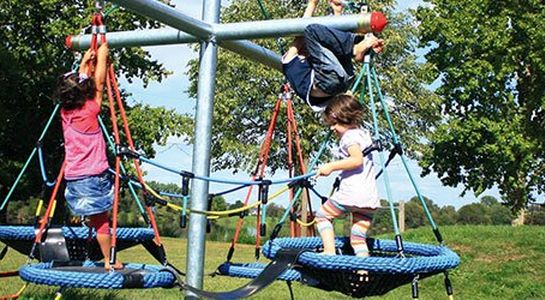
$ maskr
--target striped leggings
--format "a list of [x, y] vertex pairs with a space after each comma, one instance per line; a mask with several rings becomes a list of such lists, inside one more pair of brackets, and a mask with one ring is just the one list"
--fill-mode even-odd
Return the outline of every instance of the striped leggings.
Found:
[[344, 206], [331, 199], [329, 199], [321, 206], [315, 217], [317, 224], [317, 229], [320, 233], [324, 230], [333, 230], [333, 226], [331, 220], [348, 213], [352, 213], [353, 219], [353, 224], [351, 230], [350, 241], [356, 255], [361, 256], [368, 256], [367, 237], [367, 231], [371, 225], [374, 211], [374, 209], [368, 209], [346, 206]]

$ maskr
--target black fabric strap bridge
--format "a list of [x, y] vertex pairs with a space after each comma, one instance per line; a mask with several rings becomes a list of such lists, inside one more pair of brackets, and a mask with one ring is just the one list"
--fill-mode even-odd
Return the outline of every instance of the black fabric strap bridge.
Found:
[[298, 249], [280, 249], [276, 255], [275, 259], [269, 263], [257, 277], [245, 285], [232, 291], [224, 292], [209, 292], [190, 286], [183, 281], [177, 271], [168, 266], [164, 269], [174, 274], [177, 280], [176, 284], [185, 290], [187, 290], [195, 294], [200, 297], [210, 299], [238, 299], [248, 297], [258, 292], [272, 283], [285, 271], [295, 266], [299, 256], [303, 253], [310, 250]]

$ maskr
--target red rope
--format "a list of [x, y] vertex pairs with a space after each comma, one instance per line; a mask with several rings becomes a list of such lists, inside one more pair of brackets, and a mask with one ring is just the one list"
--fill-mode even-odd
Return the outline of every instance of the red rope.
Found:
[[[112, 221], [112, 234], [111, 247], [115, 249], [117, 240], [117, 224], [118, 204], [119, 198], [120, 176], [119, 177], [121, 160], [120, 156], [116, 155], [115, 164], [114, 194], [113, 212], [112, 213], [113, 216]], [[119, 130], [117, 122], [117, 117], [115, 111], [112, 87], [112, 84], [108, 74], [106, 80], [107, 90], [107, 94], [110, 111], [110, 117], [113, 129], [115, 145], [120, 145], [120, 137]]]
[[[293, 177], [293, 164], [292, 143], [293, 143], [292, 138], [292, 122], [290, 122], [290, 119], [288, 114], [287, 131], [287, 141], [288, 163], [288, 174], [290, 178]], [[290, 235], [293, 239], [296, 235], [295, 229], [296, 229], [294, 221], [290, 219]], [[289, 188], [289, 199], [290, 203], [293, 202], [294, 198], [293, 188]], [[292, 214], [295, 210], [294, 206], [292, 204], [291, 209]]]
[[[287, 129], [288, 147], [288, 170], [291, 178], [293, 175], [293, 162], [292, 143], [293, 145], [292, 132], [295, 137], [297, 153], [302, 174], [306, 174], [306, 169], [300, 143], [300, 138], [298, 132], [297, 124], [293, 110], [291, 98], [287, 99], [287, 116], [288, 120]], [[273, 136], [282, 100], [280, 97], [276, 103], [266, 135], [260, 151], [256, 172], [252, 178], [254, 180], [259, 177], [263, 177], [268, 159]], [[240, 218], [237, 223], [233, 240], [230, 247], [233, 252], [239, 237], [244, 220], [245, 219]], [[261, 238], [259, 232], [259, 227], [261, 216], [261, 211], [259, 206], [257, 212], [257, 226], [256, 245], [256, 249], [260, 249]], [[247, 205], [252, 192], [253, 186], [249, 186], [244, 203], [244, 205]], [[290, 231], [293, 238], [295, 235], [295, 222], [291, 221]], [[289, 86], [283, 85], [283, 92], [289, 92]], [[293, 201], [293, 190], [290, 188], [290, 201]], [[308, 197], [308, 190], [305, 190], [307, 194]], [[309, 205], [311, 200], [307, 197], [309, 200]]]
[[[110, 112], [110, 116], [113, 128], [114, 138], [116, 145], [121, 145], [120, 136], [115, 107], [114, 98], [117, 104], [122, 122], [125, 135], [131, 151], [135, 151], [134, 143], [131, 134], [128, 124], [126, 113], [119, 89], [113, 65], [111, 63], [108, 68], [106, 76], [107, 90]], [[116, 156], [114, 188], [115, 188], [112, 217], [112, 254], [115, 254], [117, 239], [118, 213], [119, 205], [120, 170], [121, 160], [120, 156]], [[154, 232], [156, 245], [161, 246], [161, 240], [153, 211], [147, 204], [146, 207], [150, 222]], [[145, 183], [138, 159], [132, 159], [141, 185], [144, 193], [146, 193], [145, 187]], [[95, 17], [97, 25], [103, 25], [102, 15], [100, 15]], [[101, 39], [102, 43], [106, 43], [107, 41], [105, 34], [101, 33]]]
[[[299, 162], [300, 170], [301, 174], [306, 174], [306, 165], [304, 161], [303, 151], [302, 150], [300, 141], [300, 137], [298, 133], [298, 127], [293, 108], [293, 103], [291, 98], [287, 99], [287, 103], [288, 123], [292, 123], [292, 128], [295, 136], [297, 153], [298, 153]], [[312, 208], [308, 188], [304, 188], [304, 192], [306, 193], [306, 198], [308, 202], [308, 211], [312, 212]], [[310, 227], [309, 230], [313, 236], [315, 233], [313, 227]], [[301, 212], [305, 214], [308, 212], [307, 211]]]
[[[111, 80], [116, 99], [123, 125], [124, 130], [129, 147], [131, 151], [135, 151], [135, 147], [129, 127], [125, 109], [122, 101], [120, 92], [118, 88], [118, 84], [113, 67], [111, 64], [108, 74], [109, 80]], [[161, 245], [161, 240], [159, 232], [157, 226], [154, 214], [150, 206], [146, 205], [146, 209], [148, 213], [151, 225], [153, 229], [155, 237], [155, 241], [157, 245]], [[145, 194], [145, 183], [139, 161], [138, 159], [134, 158], [133, 161], [134, 166], [137, 173], [137, 176], [140, 183]]]
[[[263, 177], [267, 163], [273, 136], [281, 103], [280, 97], [276, 102], [266, 135], [259, 154], [258, 161], [257, 169], [256, 173], [252, 177], [252, 181], [259, 177]], [[243, 218], [240, 218], [237, 223], [233, 240], [231, 243], [231, 248], [234, 249], [239, 238], [240, 231], [242, 227], [244, 220]], [[259, 227], [261, 215], [260, 214], [260, 206], [257, 209], [257, 220], [256, 249], [260, 248], [260, 240]], [[244, 205], [247, 205], [253, 190], [253, 186], [250, 186], [247, 193], [244, 201]]]

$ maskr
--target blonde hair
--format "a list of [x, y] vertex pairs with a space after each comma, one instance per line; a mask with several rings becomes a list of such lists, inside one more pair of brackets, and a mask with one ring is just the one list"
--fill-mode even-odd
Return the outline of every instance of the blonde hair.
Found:
[[341, 94], [334, 97], [327, 106], [323, 114], [324, 121], [329, 125], [340, 124], [347, 126], [358, 126], [362, 124], [363, 120], [363, 107], [357, 100], [354, 96], [346, 94]]

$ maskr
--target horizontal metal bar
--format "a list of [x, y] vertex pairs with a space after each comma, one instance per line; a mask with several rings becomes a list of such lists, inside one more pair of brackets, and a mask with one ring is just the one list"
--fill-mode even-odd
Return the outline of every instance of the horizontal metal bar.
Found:
[[[374, 13], [336, 17], [320, 17], [306, 18], [286, 19], [245, 22], [222, 24], [215, 24], [212, 26], [216, 41], [259, 38], [266, 38], [284, 36], [294, 36], [303, 34], [305, 27], [314, 23], [323, 25], [340, 30], [347, 31], [368, 32], [374, 30], [382, 30], [381, 22], [385, 22], [375, 12]], [[161, 28], [163, 29], [158, 29], [116, 32], [108, 33], [107, 37], [110, 47], [114, 48], [119, 47], [146, 46], [175, 44], [180, 43], [191, 43], [198, 42], [199, 39], [187, 33], [174, 29]], [[71, 49], [77, 50], [89, 48], [91, 39], [91, 35], [76, 35], [68, 36], [66, 40], [66, 46]]]
[[213, 33], [217, 41], [224, 40], [229, 40], [252, 39], [302, 35], [306, 27], [311, 24], [319, 24], [340, 30], [364, 33], [375, 31], [382, 31], [385, 25], [383, 22], [387, 22], [382, 14], [377, 12], [363, 14], [347, 15], [338, 17], [334, 16], [323, 17], [301, 18], [282, 19], [218, 24], [213, 24]]
[[[111, 32], [107, 33], [106, 36], [110, 48], [136, 47], [143, 46], [152, 46], [178, 44], [199, 42], [199, 39], [194, 36], [172, 28], [163, 28], [159, 29], [127, 31]], [[66, 47], [73, 50], [81, 50], [90, 48], [91, 37], [90, 33], [85, 35], [69, 35], [66, 39]]]

